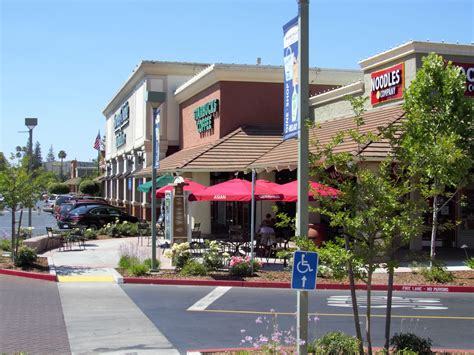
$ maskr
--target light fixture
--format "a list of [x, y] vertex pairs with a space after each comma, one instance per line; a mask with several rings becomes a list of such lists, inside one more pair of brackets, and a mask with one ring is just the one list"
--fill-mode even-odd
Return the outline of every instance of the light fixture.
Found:
[[[32, 145], [33, 140], [32, 136], [33, 128], [37, 126], [38, 120], [37, 118], [25, 118], [25, 125], [29, 130], [29, 155], [28, 172], [31, 173], [32, 171], [32, 160], [33, 154]], [[32, 211], [31, 206], [27, 209], [29, 210], [28, 221], [28, 226], [31, 227], [32, 225]]]
[[156, 236], [157, 232], [156, 227], [156, 179], [156, 170], [159, 159], [158, 155], [159, 153], [159, 148], [156, 140], [160, 138], [157, 135], [157, 129], [159, 126], [159, 121], [157, 118], [157, 110], [166, 99], [166, 92], [148, 91], [146, 97], [146, 102], [149, 103], [152, 109], [152, 126], [151, 124], [152, 132], [152, 207], [151, 220], [152, 226], [152, 260], [151, 271], [156, 271]]

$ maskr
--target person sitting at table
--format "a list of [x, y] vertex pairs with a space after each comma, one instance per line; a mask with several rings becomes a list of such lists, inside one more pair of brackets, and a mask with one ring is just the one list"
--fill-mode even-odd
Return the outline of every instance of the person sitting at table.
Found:
[[257, 233], [261, 235], [261, 239], [260, 244], [264, 247], [271, 246], [275, 241], [275, 233], [271, 220], [271, 215], [267, 214], [265, 219], [262, 222]]

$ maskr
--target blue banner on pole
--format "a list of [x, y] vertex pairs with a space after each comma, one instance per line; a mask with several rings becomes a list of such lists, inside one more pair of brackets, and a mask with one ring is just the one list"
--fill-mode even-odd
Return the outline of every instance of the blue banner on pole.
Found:
[[160, 164], [160, 109], [156, 109], [154, 113], [154, 123], [155, 135], [156, 139], [154, 143], [155, 147], [154, 146], [155, 158], [155, 164], [154, 168], [159, 170]]
[[284, 124], [283, 139], [286, 140], [286, 139], [298, 136], [298, 92], [299, 88], [298, 67], [298, 57], [299, 53], [298, 40], [299, 31], [298, 22], [298, 17], [296, 17], [283, 26], [284, 38], [283, 36], [284, 52]]

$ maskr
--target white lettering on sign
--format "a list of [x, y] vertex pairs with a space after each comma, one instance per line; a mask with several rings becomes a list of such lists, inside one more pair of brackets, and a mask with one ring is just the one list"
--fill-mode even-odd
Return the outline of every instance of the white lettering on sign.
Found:
[[214, 199], [217, 200], [224, 200], [226, 199], [226, 195], [214, 195]]
[[474, 95], [474, 63], [459, 63], [453, 62], [454, 65], [459, 67], [459, 68], [462, 73], [466, 78], [466, 83], [465, 96], [468, 96], [473, 97]]
[[[440, 299], [436, 298], [414, 298], [396, 297], [392, 297], [392, 308], [410, 308], [416, 310], [446, 310], [448, 307], [443, 306]], [[328, 306], [348, 308], [352, 307], [351, 296], [331, 296], [327, 298]], [[371, 299], [371, 308], [386, 308], [387, 304], [387, 296], [373, 296]], [[357, 302], [359, 307], [363, 308], [367, 308], [367, 297], [358, 297]]]
[[383, 70], [371, 73], [371, 101], [372, 105], [376, 105], [385, 101], [400, 99], [403, 97], [404, 73], [404, 64], [401, 63]]

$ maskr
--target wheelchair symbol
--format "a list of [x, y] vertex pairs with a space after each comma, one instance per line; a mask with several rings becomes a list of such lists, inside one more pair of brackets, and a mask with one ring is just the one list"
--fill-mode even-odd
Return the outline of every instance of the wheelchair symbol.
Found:
[[301, 255], [301, 259], [297, 264], [297, 269], [299, 273], [304, 274], [308, 272], [313, 272], [313, 270], [309, 264], [305, 259], [305, 254], [303, 254]]

